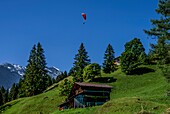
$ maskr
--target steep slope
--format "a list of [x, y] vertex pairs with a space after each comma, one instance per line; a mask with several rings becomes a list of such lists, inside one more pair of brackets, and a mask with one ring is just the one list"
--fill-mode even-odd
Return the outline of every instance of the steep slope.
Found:
[[65, 97], [59, 96], [59, 92], [58, 88], [56, 88], [52, 90], [42, 94], [35, 96], [31, 97], [23, 98], [16, 100], [13, 101], [8, 103], [5, 106], [4, 104], [3, 111], [4, 109], [6, 110], [2, 112], [5, 114], [40, 114], [40, 113], [44, 114], [48, 114], [53, 112], [58, 109], [57, 105], [63, 101]]
[[[20, 114], [22, 111], [22, 114], [32, 113], [33, 114], [40, 113], [49, 114], [47, 113], [60, 114], [58, 113], [67, 114], [71, 114], [78, 113], [85, 114], [89, 113], [94, 114], [92, 113], [99, 114], [130, 114], [142, 112], [147, 111], [145, 112], [156, 113], [164, 113], [170, 106], [170, 98], [166, 96], [166, 90], [168, 86], [164, 78], [161, 74], [159, 70], [155, 67], [155, 71], [154, 71], [139, 75], [131, 75], [127, 76], [124, 74], [119, 70], [115, 72], [112, 74], [103, 74], [102, 80], [96, 83], [105, 83], [113, 86], [113, 89], [111, 93], [111, 100], [103, 105], [101, 106], [87, 108], [81, 109], [72, 109], [61, 111], [59, 111], [57, 105], [58, 105], [63, 102], [66, 97], [64, 96], [59, 96], [59, 88], [57, 87], [45, 93], [32, 97], [24, 98], [13, 101], [8, 103], [2, 107], [0, 109], [1, 111], [2, 109], [4, 114]], [[116, 83], [114, 79], [110, 81], [111, 77], [117, 78]], [[152, 68], [155, 66], [150, 66], [148, 67]], [[107, 79], [107, 81], [103, 80]]]

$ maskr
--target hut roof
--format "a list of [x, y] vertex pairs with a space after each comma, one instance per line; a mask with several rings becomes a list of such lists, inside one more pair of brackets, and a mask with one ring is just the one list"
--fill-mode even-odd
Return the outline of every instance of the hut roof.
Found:
[[87, 83], [81, 82], [83, 83], [77, 82], [74, 83], [81, 86], [89, 87], [93, 87], [106, 88], [111, 88], [113, 87], [105, 84], [99, 84]]

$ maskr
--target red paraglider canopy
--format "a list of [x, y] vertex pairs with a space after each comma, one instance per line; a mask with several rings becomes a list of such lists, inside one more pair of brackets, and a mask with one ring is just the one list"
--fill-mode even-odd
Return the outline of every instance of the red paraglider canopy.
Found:
[[82, 15], [84, 19], [85, 21], [86, 19], [86, 14], [84, 13], [82, 13]]

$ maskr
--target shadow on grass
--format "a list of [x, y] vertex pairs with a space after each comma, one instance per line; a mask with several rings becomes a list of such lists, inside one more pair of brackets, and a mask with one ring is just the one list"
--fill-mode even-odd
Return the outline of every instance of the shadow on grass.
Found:
[[5, 110], [6, 110], [11, 107], [13, 106], [11, 104], [7, 104], [5, 105], [0, 107], [0, 114]]
[[15, 101], [14, 103], [10, 104], [5, 104], [1, 106], [0, 107], [0, 114], [5, 110], [6, 110], [19, 102], [21, 101]]
[[93, 81], [94, 82], [107, 83], [116, 82], [117, 79], [116, 79], [112, 77], [96, 77], [98, 78], [94, 78]]
[[137, 69], [133, 70], [131, 74], [134, 75], [140, 75], [152, 72], [155, 72], [155, 70], [147, 67], [138, 67], [140, 68], [135, 68]]

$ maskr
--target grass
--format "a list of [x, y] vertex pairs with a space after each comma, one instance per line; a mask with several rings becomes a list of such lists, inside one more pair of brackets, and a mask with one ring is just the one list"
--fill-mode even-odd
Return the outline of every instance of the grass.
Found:
[[31, 97], [23, 98], [16, 100], [13, 101], [8, 103], [5, 106], [4, 104], [5, 111], [4, 109], [3, 113], [8, 114], [48, 114], [53, 112], [58, 109], [58, 105], [63, 101], [64, 101], [65, 97], [61, 96], [59, 96], [58, 92], [59, 94], [58, 88], [54, 88], [54, 89], [42, 94], [35, 96]]
[[166, 96], [166, 91], [169, 87], [169, 86], [165, 80], [165, 79], [161, 74], [160, 70], [158, 69], [154, 66], [148, 66], [143, 68], [147, 69], [145, 68], [151, 69], [144, 74], [125, 75], [120, 69], [111, 74], [102, 74], [101, 80], [102, 79], [106, 79], [102, 82], [99, 78], [97, 83], [104, 83], [105, 83], [114, 87], [113, 88], [111, 94], [111, 100], [103, 105], [101, 106], [92, 107], [81, 109], [83, 108], [76, 109], [72, 109], [61, 111], [59, 111], [57, 105], [59, 105], [67, 97], [61, 96], [59, 96], [59, 88], [56, 86], [48, 91], [42, 94], [33, 97], [29, 97], [16, 100], [8, 103], [1, 108], [0, 109], [4, 111], [2, 112], [5, 114], [60, 114], [58, 113], [67, 114], [89, 114], [87, 113], [94, 114], [113, 114], [111, 113], [118, 114], [157, 114], [168, 113], [170, 105], [170, 98]]

